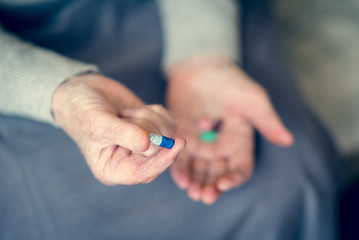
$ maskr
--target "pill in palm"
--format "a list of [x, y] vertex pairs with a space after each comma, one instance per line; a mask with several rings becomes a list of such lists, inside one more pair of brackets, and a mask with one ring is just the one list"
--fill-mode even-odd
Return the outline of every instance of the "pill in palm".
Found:
[[205, 131], [200, 134], [200, 138], [202, 142], [207, 143], [212, 143], [216, 141], [218, 136], [217, 132], [215, 131]]

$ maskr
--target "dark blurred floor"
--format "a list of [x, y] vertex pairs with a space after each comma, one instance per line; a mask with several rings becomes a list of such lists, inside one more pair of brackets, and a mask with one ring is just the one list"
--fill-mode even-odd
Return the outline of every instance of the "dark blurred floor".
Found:
[[345, 192], [343, 194], [340, 200], [340, 212], [339, 216], [340, 230], [341, 240], [359, 240], [359, 178], [354, 185]]
[[359, 153], [358, 153], [348, 159], [344, 171], [347, 180], [343, 185], [343, 190], [340, 198], [339, 205], [339, 220], [340, 234], [341, 240], [359, 240]]

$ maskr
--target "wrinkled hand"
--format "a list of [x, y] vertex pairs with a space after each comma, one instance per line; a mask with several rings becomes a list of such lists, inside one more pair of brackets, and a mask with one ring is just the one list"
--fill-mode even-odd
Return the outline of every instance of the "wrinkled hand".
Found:
[[173, 137], [175, 126], [174, 120], [169, 116], [168, 111], [159, 105], [153, 105], [147, 106], [128, 89], [121, 84], [109, 78], [93, 74], [88, 74], [75, 77], [66, 82], [57, 89], [53, 98], [52, 108], [56, 122], [75, 142], [79, 147], [95, 177], [104, 184], [112, 185], [117, 184], [130, 184], [147, 183], [153, 180], [170, 166], [184, 147], [185, 143], [183, 139], [175, 139], [175, 144], [172, 149], [166, 149], [150, 144], [149, 139], [149, 132], [162, 134], [166, 136]]
[[[187, 147], [171, 168], [172, 178], [180, 188], [187, 189], [189, 197], [196, 201], [201, 201], [207, 204], [213, 204], [223, 192], [238, 187], [250, 178], [254, 165], [253, 151], [254, 147], [254, 127], [268, 140], [282, 146], [288, 146], [292, 144], [293, 138], [289, 131], [284, 127], [275, 111], [265, 90], [229, 60], [220, 58], [208, 57], [199, 57], [171, 66], [168, 70], [169, 84], [167, 94], [168, 107], [178, 123], [178, 136], [185, 138], [187, 142]], [[207, 128], [219, 120], [223, 121], [223, 125], [218, 135], [218, 139], [213, 143], [204, 143], [199, 140], [200, 131]]]

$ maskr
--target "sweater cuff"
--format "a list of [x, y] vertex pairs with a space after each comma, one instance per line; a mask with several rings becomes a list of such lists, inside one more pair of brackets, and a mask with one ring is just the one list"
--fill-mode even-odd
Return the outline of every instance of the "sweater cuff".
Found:
[[29, 43], [24, 42], [15, 37], [8, 34], [0, 35], [0, 52], [2, 52], [2, 57], [0, 60], [0, 77], [2, 84], [0, 91], [0, 111], [7, 114], [30, 118], [36, 120], [54, 124], [51, 114], [51, 105], [53, 94], [59, 85], [65, 80], [80, 73], [99, 70], [95, 65], [87, 64], [72, 60], [62, 56], [54, 52], [37, 47]]
[[162, 18], [165, 50], [162, 65], [166, 68], [174, 63], [196, 55], [210, 55], [226, 57], [240, 63], [239, 40], [239, 29], [238, 4], [231, 0], [159, 0], [159, 4]]

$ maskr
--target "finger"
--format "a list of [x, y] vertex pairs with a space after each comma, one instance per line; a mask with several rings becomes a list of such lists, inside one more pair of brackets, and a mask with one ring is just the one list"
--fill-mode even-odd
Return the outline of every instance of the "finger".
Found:
[[199, 201], [201, 198], [201, 186], [200, 184], [195, 182], [196, 183], [192, 183], [189, 187], [188, 190], [188, 194], [189, 198], [190, 198], [194, 201]]
[[130, 157], [131, 151], [126, 148], [118, 146], [117, 145], [115, 150], [116, 150], [113, 155], [112, 158], [116, 160], [118, 162], [122, 160], [123, 159], [127, 158], [129, 155]]
[[128, 149], [132, 151], [138, 152], [142, 152], [148, 149], [150, 144], [149, 137], [149, 133], [138, 125], [125, 120], [121, 119], [111, 112], [103, 111], [93, 111], [87, 121], [82, 127], [84, 131], [88, 134], [90, 138], [97, 138], [96, 140], [104, 141], [102, 140], [105, 139], [111, 144], [119, 145]]
[[208, 169], [207, 168], [207, 161], [203, 159], [197, 158], [192, 161], [193, 166], [192, 167], [192, 176], [193, 182], [199, 183], [202, 186], [204, 184], [206, 177]]
[[[135, 109], [125, 109], [120, 112], [121, 117], [130, 119], [133, 121], [137, 122], [141, 121], [145, 123], [150, 127], [146, 130], [152, 130], [153, 133], [159, 133], [166, 136], [173, 137], [176, 127], [176, 126], [173, 120], [169, 116], [165, 116], [165, 110], [155, 106], [151, 107], [146, 106], [146, 107]], [[157, 112], [153, 111], [154, 108]], [[142, 126], [146, 128], [146, 125]]]
[[227, 170], [227, 163], [225, 159], [223, 158], [216, 160], [209, 163], [208, 166], [208, 172], [206, 182], [207, 184], [211, 184], [216, 183], [219, 178], [226, 174]]
[[223, 157], [222, 159], [218, 159], [207, 163], [208, 165], [207, 169], [208, 168], [205, 182], [205, 186], [204, 186], [202, 191], [201, 198], [202, 202], [208, 205], [212, 204], [218, 199], [221, 194], [221, 193], [217, 187], [216, 188], [216, 183], [218, 179], [222, 177], [226, 172], [227, 164], [226, 165], [226, 161]]
[[188, 194], [190, 198], [196, 201], [198, 201], [201, 199], [202, 189], [203, 188], [206, 177], [207, 169], [207, 161], [199, 158], [192, 160], [192, 172], [191, 177], [192, 181], [189, 187]]
[[161, 148], [163, 147], [160, 147], [154, 144], [150, 144], [150, 147], [145, 151], [140, 154], [142, 154], [147, 157], [150, 157], [156, 154], [163, 149]]
[[252, 174], [254, 166], [254, 160], [253, 153], [250, 148], [249, 151], [243, 151], [238, 152], [229, 158], [227, 162], [228, 166], [228, 174], [225, 176], [219, 179], [217, 183], [217, 187], [222, 191], [227, 191], [236, 187], [248, 180]]
[[258, 130], [266, 139], [276, 144], [283, 146], [288, 146], [292, 144], [294, 140], [293, 136], [286, 128], [281, 121], [280, 118], [274, 109], [268, 96], [265, 90], [260, 87], [257, 88], [259, 89], [251, 102], [252, 103], [249, 108], [244, 112], [248, 119]]
[[201, 198], [202, 202], [208, 205], [210, 205], [212, 204], [220, 197], [221, 193], [214, 184], [207, 184], [203, 189]]
[[144, 164], [148, 164], [151, 168], [154, 168], [154, 173], [152, 174], [157, 174], [161, 173], [167, 169], [170, 165], [174, 163], [178, 156], [183, 150], [186, 144], [185, 140], [181, 138], [176, 138], [173, 146], [171, 149], [161, 148], [160, 151], [153, 156], [153, 159], [152, 157]]
[[[158, 130], [150, 120], [142, 118], [133, 118], [135, 119], [131, 119], [127, 120], [130, 121], [136, 124], [145, 129], [150, 133], [158, 133], [161, 131], [159, 130]], [[149, 148], [146, 151], [142, 152], [141, 153], [147, 157], [148, 157], [158, 152], [158, 151], [162, 148], [154, 144], [150, 144]]]
[[153, 104], [148, 106], [152, 111], [156, 113], [160, 116], [168, 123], [170, 128], [175, 130], [177, 127], [177, 125], [175, 119], [171, 116], [169, 112], [163, 105], [157, 104]]
[[231, 156], [228, 160], [228, 163], [229, 171], [234, 172], [241, 172], [242, 176], [246, 179], [249, 179], [252, 174], [254, 167], [254, 158], [253, 147], [251, 148], [243, 149], [243, 151], [239, 151]]
[[224, 176], [219, 179], [216, 185], [219, 190], [223, 192], [225, 192], [235, 188], [245, 182], [244, 177], [243, 177], [241, 172], [231, 172]]
[[131, 155], [131, 151], [126, 148], [118, 146], [114, 146], [114, 150], [113, 154], [109, 158], [111, 162], [111, 163], [108, 164], [108, 167], [111, 169], [116, 169], [118, 166], [119, 162]]
[[198, 121], [197, 126], [198, 124], [197, 128], [198, 126], [199, 131], [204, 132], [202, 131], [207, 131], [212, 130], [212, 128], [214, 124], [213, 125], [213, 121], [210, 117], [206, 116], [201, 117]]
[[[180, 138], [176, 138], [175, 143], [172, 149], [167, 149], [163, 148], [154, 155], [150, 157], [145, 159], [141, 158], [136, 158], [136, 154], [131, 154], [135, 157], [127, 159], [126, 164], [131, 164], [132, 171], [139, 182], [146, 183], [155, 179], [159, 175], [165, 171], [176, 159], [178, 155], [182, 152], [185, 146], [185, 140]], [[121, 163], [118, 167], [121, 168]]]
[[189, 186], [191, 180], [190, 173], [191, 169], [190, 168], [190, 156], [187, 151], [183, 151], [178, 158], [171, 167], [170, 172], [173, 180], [179, 188], [183, 189], [187, 189]]
[[128, 120], [126, 121], [134, 123], [144, 129], [148, 132], [150, 133], [154, 133], [161, 134], [159, 129], [155, 126], [154, 122], [148, 119], [144, 118], [121, 118], [124, 120]]
[[131, 155], [131, 151], [125, 148], [116, 145], [104, 148], [100, 150], [98, 161], [94, 162], [90, 162], [90, 167], [96, 178], [103, 183], [107, 185], [112, 185], [120, 183], [126, 183], [121, 181], [121, 176], [123, 174], [118, 174], [119, 165], [123, 160], [127, 158]]

